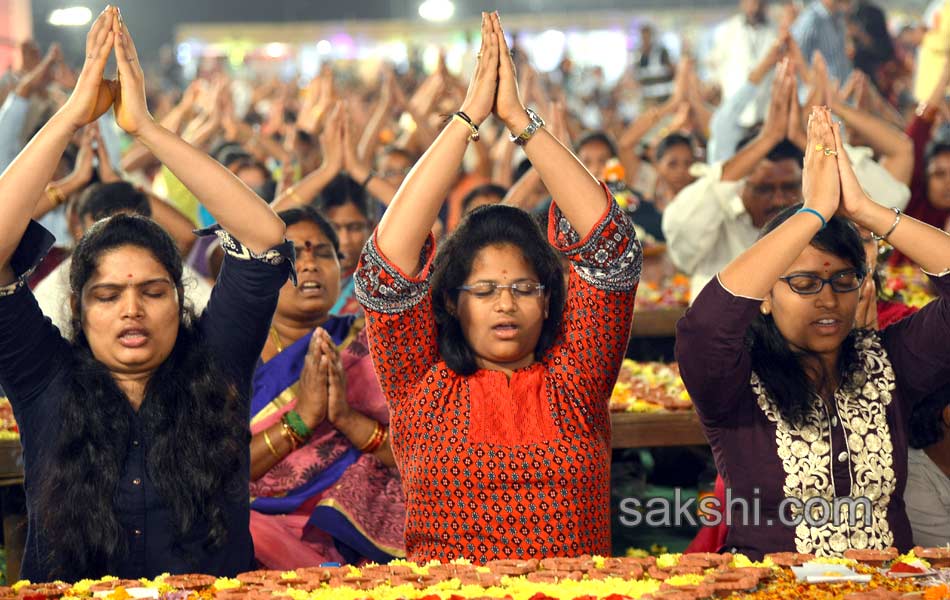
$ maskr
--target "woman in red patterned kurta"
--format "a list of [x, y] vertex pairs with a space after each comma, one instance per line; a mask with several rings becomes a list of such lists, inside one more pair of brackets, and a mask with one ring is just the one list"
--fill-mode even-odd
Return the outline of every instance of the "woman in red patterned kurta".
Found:
[[[391, 411], [391, 442], [407, 496], [406, 550], [411, 560], [468, 558], [477, 561], [610, 553], [609, 500], [610, 430], [608, 400], [626, 348], [642, 254], [630, 220], [576, 158], [545, 130], [539, 128], [523, 147], [557, 202], [552, 206], [548, 244], [528, 214], [509, 206], [482, 207], [467, 217], [437, 255], [428, 233], [462, 158], [472, 130], [458, 117], [449, 124], [407, 178], [364, 251], [356, 276], [356, 293], [365, 309], [370, 350]], [[477, 127], [493, 110], [512, 132], [526, 131], [530, 119], [518, 95], [515, 72], [496, 14], [483, 15], [481, 56], [462, 110]], [[553, 244], [572, 262], [566, 295]]]

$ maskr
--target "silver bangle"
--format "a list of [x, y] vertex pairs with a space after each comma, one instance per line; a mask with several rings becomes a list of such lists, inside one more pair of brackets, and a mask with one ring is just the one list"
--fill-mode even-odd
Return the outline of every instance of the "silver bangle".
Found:
[[902, 213], [899, 208], [895, 207], [891, 209], [896, 215], [894, 222], [886, 233], [880, 236], [872, 232], [872, 238], [877, 241], [886, 241], [896, 228], [900, 222]]

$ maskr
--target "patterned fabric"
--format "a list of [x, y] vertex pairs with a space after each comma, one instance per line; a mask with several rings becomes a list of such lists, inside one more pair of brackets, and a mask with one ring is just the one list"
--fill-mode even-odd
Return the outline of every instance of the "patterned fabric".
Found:
[[379, 252], [374, 235], [367, 245], [356, 273], [356, 292], [367, 313], [370, 350], [391, 412], [391, 441], [407, 497], [406, 548], [410, 560], [450, 560], [462, 557], [482, 562], [493, 559], [609, 553], [610, 549], [609, 494], [610, 431], [608, 400], [626, 348], [642, 253], [629, 219], [611, 198], [601, 220], [583, 241], [553, 206], [548, 239], [573, 261], [559, 338], [538, 363], [515, 372], [509, 381], [503, 372], [481, 370], [466, 378], [453, 373], [439, 355], [429, 285], [430, 268], [434, 253], [431, 238], [423, 252], [421, 273], [414, 278], [403, 273]]
[[[835, 448], [831, 436], [831, 416], [824, 402], [812, 402], [801, 426], [795, 427], [786, 422], [756, 374], [752, 375], [752, 385], [759, 407], [776, 427], [776, 447], [786, 476], [783, 491], [786, 498], [797, 498], [803, 505], [813, 498], [821, 498], [833, 507], [836, 495], [832, 466], [836, 460], [847, 460], [851, 476], [849, 497], [867, 499], [871, 505], [871, 515], [864, 515], [865, 507], [859, 503], [853, 506], [857, 522], [853, 527], [848, 521], [850, 506], [842, 503], [840, 519], [823, 520], [820, 506], [813, 505], [812, 518], [817, 525], [809, 525], [806, 520], [795, 529], [796, 552], [836, 557], [848, 549], [884, 549], [893, 545], [894, 537], [887, 519], [890, 500], [896, 488], [893, 449], [886, 413], [896, 388], [894, 371], [875, 331], [860, 331], [856, 343], [863, 369], [854, 370], [835, 395], [838, 416], [847, 436], [845, 448]], [[791, 515], [796, 518], [801, 516], [801, 506], [791, 506]]]
[[[344, 435], [325, 421], [315, 431], [308, 443], [286, 457], [250, 486], [252, 501], [251, 527], [257, 560], [268, 568], [277, 569], [317, 565], [327, 561], [337, 562], [364, 557], [381, 563], [404, 555], [405, 501], [398, 472], [380, 462], [376, 457], [358, 452]], [[347, 400], [354, 409], [385, 424], [389, 422], [388, 410], [369, 357], [363, 321], [352, 317], [332, 318], [323, 326], [340, 349], [347, 385]], [[296, 406], [299, 378], [311, 337], [307, 334], [259, 368], [255, 374], [251, 429], [255, 434], [274, 425], [290, 410]]]

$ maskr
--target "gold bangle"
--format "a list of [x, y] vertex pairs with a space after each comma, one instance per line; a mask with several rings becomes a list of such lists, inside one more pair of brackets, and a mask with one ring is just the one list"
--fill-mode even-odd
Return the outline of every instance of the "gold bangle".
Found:
[[66, 197], [56, 185], [51, 183], [46, 186], [45, 192], [47, 196], [53, 204], [54, 208], [59, 206], [66, 201]]
[[378, 421], [375, 423], [374, 430], [372, 434], [365, 444], [358, 448], [359, 451], [365, 453], [372, 453], [378, 450], [385, 438], [386, 430]]
[[282, 434], [289, 437], [292, 447], [294, 451], [300, 446], [304, 445], [307, 441], [299, 437], [284, 417], [281, 421], [282, 430]]
[[292, 451], [296, 451], [297, 447], [296, 441], [293, 437], [289, 432], [285, 424], [281, 421], [281, 436], [291, 445]]
[[278, 459], [282, 459], [281, 455], [277, 451], [272, 443], [270, 439], [267, 431], [265, 430], [263, 434], [265, 443], [272, 454]]
[[293, 185], [288, 188], [287, 192], [294, 201], [302, 205], [306, 204], [296, 191]]

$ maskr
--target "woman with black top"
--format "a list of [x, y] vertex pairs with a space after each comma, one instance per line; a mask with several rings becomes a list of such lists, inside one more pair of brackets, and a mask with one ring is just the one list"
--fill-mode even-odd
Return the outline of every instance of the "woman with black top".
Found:
[[[950, 236], [942, 231], [871, 201], [858, 182], [828, 108], [816, 108], [809, 122], [803, 181], [804, 206], [788, 208], [767, 225], [760, 240], [725, 267], [701, 292], [677, 328], [677, 360], [726, 486], [727, 549], [757, 558], [769, 552], [789, 551], [838, 556], [848, 550], [911, 549], [913, 542], [903, 497], [908, 471], [907, 419], [916, 402], [950, 383]], [[940, 297], [918, 312], [878, 332], [856, 322], [861, 295], [870, 292], [865, 285], [867, 259], [854, 223], [911, 257], [930, 276]]]
[[[0, 384], [8, 393], [21, 431], [29, 521], [22, 576], [35, 581], [116, 575], [126, 578], [195, 571], [228, 576], [254, 567], [249, 526], [248, 392], [254, 367], [263, 346], [281, 285], [293, 271], [293, 251], [284, 239], [285, 225], [265, 203], [222, 166], [154, 122], [145, 106], [144, 77], [132, 42], [116, 8], [106, 7], [87, 36], [86, 60], [73, 94], [0, 177]], [[228, 254], [205, 313], [198, 319], [183, 302], [181, 259], [170, 236], [147, 217], [119, 215], [96, 223], [75, 249], [70, 275], [74, 339], [68, 340], [43, 316], [24, 280], [52, 243], [52, 236], [29, 218], [73, 133], [102, 114], [114, 103], [117, 123], [156, 155], [206, 206], [221, 225], [216, 230]], [[120, 81], [103, 80], [103, 70], [114, 49]]]

